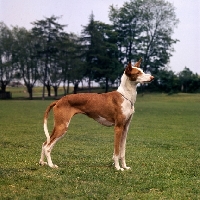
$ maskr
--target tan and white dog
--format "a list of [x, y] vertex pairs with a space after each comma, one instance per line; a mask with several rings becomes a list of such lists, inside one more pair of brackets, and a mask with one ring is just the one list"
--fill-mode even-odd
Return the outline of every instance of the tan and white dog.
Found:
[[[136, 94], [137, 96], [136, 88], [138, 83], [144, 83], [152, 81], [154, 77], [148, 74], [146, 74], [139, 68], [141, 63], [141, 58], [133, 67], [130, 62], [125, 69], [123, 76], [121, 78], [121, 83], [117, 90], [112, 92], [100, 94], [92, 93], [84, 93], [67, 95], [63, 97], [59, 100], [54, 102], [49, 105], [45, 112], [44, 119], [44, 131], [47, 138], [47, 141], [43, 143], [42, 147], [41, 158], [39, 163], [42, 165], [46, 164], [53, 168], [57, 168], [58, 166], [53, 164], [51, 157], [51, 153], [52, 149], [55, 144], [64, 134], [67, 130], [71, 119], [75, 114], [82, 113], [95, 120], [101, 124], [107, 126], [114, 126], [114, 130], [115, 134], [114, 139], [114, 152], [113, 156], [115, 168], [118, 170], [130, 169], [130, 167], [127, 167], [125, 160], [125, 150], [127, 134], [134, 110], [134, 104], [136, 100]], [[53, 107], [54, 119], [54, 127], [51, 136], [49, 136], [47, 125], [47, 120], [49, 112]], [[44, 160], [45, 155], [47, 159], [47, 163]], [[119, 160], [121, 160], [121, 168], [119, 164]]]

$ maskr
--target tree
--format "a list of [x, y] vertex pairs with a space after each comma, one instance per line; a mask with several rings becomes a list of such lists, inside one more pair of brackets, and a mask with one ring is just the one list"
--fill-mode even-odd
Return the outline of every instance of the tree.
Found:
[[[60, 44], [58, 47], [59, 49], [59, 53], [58, 62], [61, 68], [62, 72], [62, 80], [63, 84], [64, 94], [65, 96], [68, 92], [69, 93], [70, 75], [70, 64], [69, 64], [71, 57], [73, 54], [73, 52], [71, 52], [71, 47], [73, 44], [73, 43], [70, 38], [72, 38], [69, 36], [74, 34], [64, 34], [64, 35]], [[66, 86], [66, 81], [67, 83], [67, 89]]]
[[35, 45], [38, 39], [34, 37], [30, 31], [28, 31], [24, 28], [14, 27], [13, 30], [13, 34], [15, 39], [14, 43], [13, 52], [13, 63], [15, 64], [17, 71], [17, 76], [20, 80], [22, 78], [29, 94], [29, 98], [32, 99], [33, 88], [37, 80], [39, 79], [38, 68], [39, 61], [37, 56], [37, 52], [35, 48]]
[[10, 29], [2, 22], [0, 22], [0, 83], [2, 92], [5, 93], [6, 91], [6, 87], [10, 82], [13, 79], [15, 70], [12, 62], [12, 55], [13, 41], [14, 41], [12, 33]]
[[108, 92], [109, 87], [109, 83], [113, 84], [118, 77], [122, 73], [123, 69], [122, 65], [120, 64], [118, 59], [119, 53], [118, 48], [116, 44], [116, 34], [111, 25], [96, 21], [95, 20], [95, 25], [97, 30], [100, 35], [100, 39], [99, 37], [100, 44], [97, 50], [97, 58], [95, 67], [94, 78], [97, 82], [101, 82], [105, 83], [105, 92]]
[[95, 27], [94, 17], [93, 13], [92, 13], [89, 18], [89, 23], [86, 27], [85, 25], [84, 28], [82, 32], [82, 38], [81, 40], [83, 44], [84, 48], [84, 53], [86, 65], [85, 66], [85, 75], [88, 80], [88, 86], [90, 92], [91, 86], [91, 81], [95, 80], [94, 79], [94, 71], [95, 63], [97, 59], [96, 54], [96, 49], [98, 49], [99, 41], [99, 34]]
[[59, 18], [59, 17], [52, 16], [49, 18], [45, 18], [45, 20], [39, 20], [32, 23], [35, 26], [31, 29], [35, 36], [39, 38], [39, 41], [37, 45], [38, 56], [40, 59], [41, 64], [42, 68], [40, 69], [40, 73], [42, 78], [41, 82], [43, 83], [43, 98], [44, 100], [45, 85], [48, 91], [48, 96], [50, 96], [50, 88], [52, 84], [53, 81], [54, 83], [54, 89], [59, 87], [61, 77], [57, 76], [61, 74], [59, 73], [54, 74], [60, 71], [60, 66], [55, 62], [59, 61], [56, 59], [57, 57], [58, 52], [57, 43], [61, 41], [60, 37], [63, 33], [63, 30], [66, 25], [62, 25], [56, 22]]
[[80, 38], [75, 34], [74, 33], [70, 33], [64, 39], [60, 48], [61, 52], [59, 60], [62, 67], [62, 80], [64, 84], [64, 88], [65, 86], [65, 82], [67, 81], [67, 89], [65, 88], [65, 93], [69, 93], [69, 84], [70, 82], [74, 84], [74, 93], [77, 93], [78, 85], [81, 80], [83, 80], [83, 78], [85, 74], [84, 63], [81, 49], [82, 49]]
[[[158, 84], [157, 86], [159, 90], [160, 91], [170, 93], [178, 92], [179, 90], [179, 83], [178, 76], [171, 70], [166, 69], [168, 68], [163, 68], [162, 70], [161, 68], [155, 77], [155, 79], [157, 79], [156, 83]], [[154, 86], [156, 85], [155, 83]]]
[[169, 59], [173, 50], [173, 44], [178, 41], [172, 38], [174, 28], [178, 23], [178, 19], [176, 18], [174, 6], [170, 3], [164, 0], [151, 0], [153, 1], [145, 0], [132, 0], [129, 2], [125, 2], [122, 8], [118, 8], [113, 6], [110, 7], [110, 19], [115, 27], [119, 35], [118, 40], [118, 45], [121, 50], [122, 57], [121, 60], [130, 61], [132, 58], [135, 62], [138, 58], [138, 56], [143, 58], [143, 70], [152, 72], [157, 73], [159, 68], [165, 66], [169, 61]]
[[108, 91], [109, 83], [109, 82], [113, 83], [117, 78], [118, 77], [120, 72], [121, 72], [122, 66], [119, 64], [118, 57], [119, 52], [116, 43], [116, 34], [111, 25], [103, 23], [98, 21], [94, 21], [94, 18], [93, 13], [90, 17], [90, 20], [88, 26], [86, 26], [83, 32], [82, 40], [85, 42], [86, 56], [87, 71], [86, 71], [88, 76], [89, 82], [90, 83], [90, 80], [94, 80], [98, 82], [100, 82], [98, 81], [105, 82], [106, 93]]
[[139, 47], [141, 54], [144, 59], [143, 66], [144, 71], [149, 71], [153, 73], [157, 73], [157, 68], [164, 67], [168, 63], [171, 56], [171, 52], [175, 51], [174, 50], [172, 45], [178, 41], [178, 40], [172, 38], [173, 31], [179, 21], [176, 17], [175, 10], [174, 6], [170, 3], [164, 0], [155, 0], [151, 1], [145, 0], [143, 6], [143, 10], [147, 11], [144, 16], [143, 14], [144, 30], [142, 40]]
[[114, 6], [110, 6], [109, 18], [113, 25], [118, 35], [117, 41], [118, 47], [121, 53], [120, 56], [120, 61], [123, 62], [128, 62], [135, 58], [137, 54], [137, 47], [142, 31], [142, 1], [138, 0], [134, 1], [126, 2], [124, 3], [123, 7], [119, 8]]
[[198, 74], [194, 74], [189, 68], [185, 67], [183, 71], [182, 71], [178, 74], [181, 86], [181, 91], [184, 92], [196, 92], [200, 87], [200, 76], [199, 78]]
[[[55, 55], [54, 62], [54, 67], [52, 67], [51, 78], [52, 87], [54, 88], [55, 98], [57, 95], [57, 91], [59, 86], [61, 82], [63, 82], [63, 86], [64, 90], [65, 90], [64, 95], [66, 95], [65, 82], [67, 81], [68, 63], [68, 51], [69, 37], [67, 33], [61, 33], [60, 36], [59, 40], [55, 43], [57, 51]], [[53, 72], [54, 70], [54, 74]]]

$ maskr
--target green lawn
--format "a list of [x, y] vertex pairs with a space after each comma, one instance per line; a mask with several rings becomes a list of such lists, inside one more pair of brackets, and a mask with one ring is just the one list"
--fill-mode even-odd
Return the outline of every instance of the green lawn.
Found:
[[[30, 101], [24, 100], [0, 100], [0, 199], [71, 199], [131, 199], [150, 199], [154, 200], [159, 199], [190, 200], [200, 199], [200, 94], [178, 94], [169, 96], [165, 94], [148, 94], [143, 96], [139, 95], [135, 105], [135, 112], [130, 129], [127, 142], [127, 151], [126, 156], [127, 164], [132, 169], [128, 171], [116, 171], [112, 164], [113, 142], [113, 128], [104, 127], [83, 115], [78, 115], [74, 117], [70, 125], [69, 130], [65, 137], [58, 142], [52, 152], [52, 160], [60, 167], [57, 169], [52, 169], [47, 166], [42, 167], [38, 165], [40, 154], [41, 146], [45, 139], [43, 128], [43, 116], [45, 108], [51, 101], [34, 100]], [[52, 115], [50, 115], [49, 126], [51, 130], [53, 122]]]

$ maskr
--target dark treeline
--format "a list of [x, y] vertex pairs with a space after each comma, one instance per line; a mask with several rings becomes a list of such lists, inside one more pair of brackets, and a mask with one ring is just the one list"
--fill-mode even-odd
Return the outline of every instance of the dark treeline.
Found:
[[98, 83], [105, 87], [105, 93], [114, 84], [118, 84], [125, 65], [130, 61], [135, 62], [141, 57], [143, 58], [142, 67], [145, 72], [152, 73], [155, 77], [154, 82], [148, 86], [142, 87], [152, 91], [173, 92], [196, 92], [200, 90], [200, 79], [198, 74], [194, 74], [190, 69], [185, 67], [184, 70], [177, 74], [166, 67], [174, 50], [173, 46], [178, 40], [172, 38], [173, 32], [179, 21], [176, 17], [174, 5], [164, 0], [132, 0], [124, 3], [121, 8], [110, 6], [109, 17], [111, 24], [107, 24], [99, 21], [95, 21], [93, 13], [90, 15], [88, 24], [84, 26], [80, 36], [73, 33], [69, 33], [65, 31], [66, 25], [59, 24], [59, 17], [53, 16], [42, 19], [31, 23], [33, 26], [31, 30], [19, 27], [8, 28], [2, 21], [0, 24], [0, 80], [1, 92], [6, 92], [6, 87], [11, 81], [18, 80], [23, 80], [31, 99], [32, 97], [32, 91], [37, 81], [43, 85], [43, 92], [42, 97], [44, 98], [45, 88], [48, 92], [48, 96], [50, 96], [51, 86], [54, 90], [54, 95], [57, 96], [58, 87], [62, 84], [66, 95], [69, 91], [69, 84], [74, 84], [74, 93], [76, 93], [80, 82], [86, 82], [90, 92], [92, 80]]

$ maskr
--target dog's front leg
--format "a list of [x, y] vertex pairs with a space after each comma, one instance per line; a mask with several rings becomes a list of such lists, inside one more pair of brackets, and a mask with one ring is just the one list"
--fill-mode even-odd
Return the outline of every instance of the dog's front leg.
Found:
[[130, 169], [130, 167], [127, 167], [126, 164], [125, 158], [126, 144], [126, 140], [129, 128], [130, 123], [132, 118], [132, 115], [127, 122], [124, 129], [121, 139], [120, 148], [120, 156], [121, 160], [122, 168], [126, 169]]
[[123, 126], [115, 126], [114, 130], [115, 130], [114, 146], [114, 154], [113, 156], [115, 167], [118, 171], [119, 170], [123, 171], [124, 169], [120, 167], [119, 163], [120, 153], [120, 145], [122, 134], [124, 130], [122, 129], [124, 129]]
[[130, 167], [127, 167], [126, 164], [125, 158], [126, 144], [127, 132], [129, 132], [125, 130], [123, 133], [121, 142], [120, 147], [120, 154], [121, 164], [123, 169], [130, 169]]

